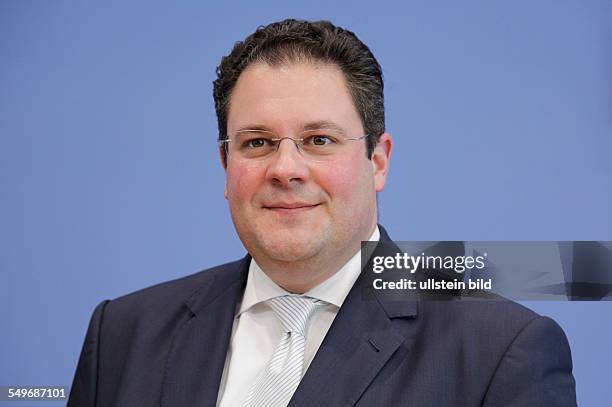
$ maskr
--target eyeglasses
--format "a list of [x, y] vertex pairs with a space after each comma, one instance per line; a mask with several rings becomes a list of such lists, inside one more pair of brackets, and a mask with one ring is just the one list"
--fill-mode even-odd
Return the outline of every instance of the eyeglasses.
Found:
[[254, 129], [246, 129], [236, 133], [232, 139], [218, 140], [219, 144], [226, 149], [228, 156], [247, 161], [261, 161], [270, 158], [278, 149], [282, 141], [288, 139], [294, 142], [298, 150], [304, 157], [317, 162], [323, 162], [333, 160], [345, 152], [350, 141], [364, 140], [368, 135], [352, 138], [345, 138], [336, 130], [325, 129], [309, 130], [302, 133], [299, 138], [281, 137], [270, 131]]

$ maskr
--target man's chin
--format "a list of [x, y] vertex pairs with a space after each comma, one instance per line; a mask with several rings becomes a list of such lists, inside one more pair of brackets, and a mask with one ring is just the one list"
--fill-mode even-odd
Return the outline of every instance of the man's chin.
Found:
[[265, 252], [268, 258], [276, 262], [283, 263], [293, 263], [306, 262], [315, 257], [318, 251], [314, 250], [304, 250], [301, 248], [285, 248], [282, 250], [269, 250]]
[[268, 257], [277, 261], [288, 262], [304, 261], [315, 256], [324, 249], [325, 243], [325, 234], [314, 230], [305, 231], [295, 230], [281, 230], [273, 231], [269, 236], [262, 236], [262, 249]]

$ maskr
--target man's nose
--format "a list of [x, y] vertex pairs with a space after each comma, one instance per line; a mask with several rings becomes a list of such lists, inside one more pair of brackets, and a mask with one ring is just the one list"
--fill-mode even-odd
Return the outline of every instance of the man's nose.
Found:
[[278, 149], [270, 159], [267, 171], [267, 178], [272, 182], [289, 188], [293, 183], [306, 181], [309, 174], [309, 169], [307, 160], [299, 150], [297, 144], [292, 139], [286, 138], [279, 142]]

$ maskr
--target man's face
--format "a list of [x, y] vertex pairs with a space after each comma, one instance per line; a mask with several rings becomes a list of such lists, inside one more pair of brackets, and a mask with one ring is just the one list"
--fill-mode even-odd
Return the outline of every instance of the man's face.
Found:
[[[342, 154], [322, 162], [314, 161], [302, 155], [291, 140], [282, 140], [277, 151], [270, 157], [262, 161], [241, 160], [230, 153], [227, 158], [225, 195], [229, 202], [232, 218], [242, 242], [261, 266], [267, 263], [322, 261], [347, 254], [354, 254], [359, 248], [360, 241], [368, 239], [376, 224], [376, 193], [384, 187], [391, 142], [386, 140], [386, 147], [377, 147], [373, 160], [367, 158], [365, 140], [348, 141]], [[263, 128], [281, 137], [299, 138], [302, 132], [316, 123], [328, 123], [340, 128], [348, 138], [364, 136], [364, 129], [340, 69], [336, 65], [303, 63], [272, 67], [261, 62], [247, 68], [240, 76], [231, 96], [227, 128], [230, 140], [234, 139], [237, 132], [244, 129]]]

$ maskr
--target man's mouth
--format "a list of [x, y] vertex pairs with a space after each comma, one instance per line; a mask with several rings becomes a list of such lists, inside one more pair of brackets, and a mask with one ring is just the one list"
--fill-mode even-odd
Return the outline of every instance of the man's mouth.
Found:
[[269, 210], [280, 213], [292, 213], [305, 212], [309, 210], [314, 209], [321, 204], [316, 204], [300, 202], [287, 202], [285, 203], [276, 203], [262, 206], [263, 208]]

